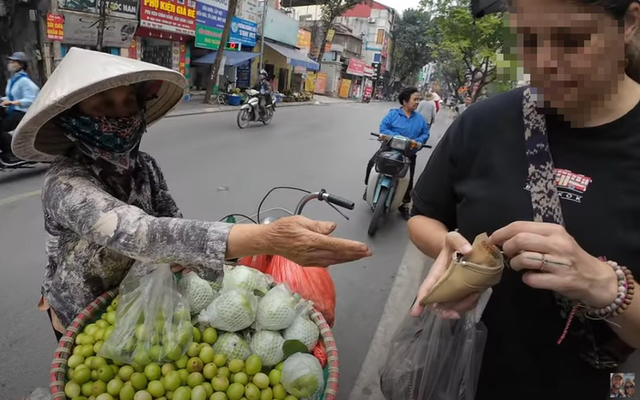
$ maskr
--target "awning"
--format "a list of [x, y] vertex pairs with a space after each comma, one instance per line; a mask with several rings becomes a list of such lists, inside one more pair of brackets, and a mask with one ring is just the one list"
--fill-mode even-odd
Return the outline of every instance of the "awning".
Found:
[[308, 70], [312, 70], [316, 71], [320, 69], [318, 63], [308, 58], [305, 54], [298, 50], [289, 48], [274, 43], [266, 42], [264, 43], [282, 55], [287, 59], [287, 63], [293, 66], [298, 66], [307, 68]]
[[[225, 50], [223, 54], [226, 58], [226, 66], [236, 66], [245, 63], [250, 60], [259, 56], [259, 53], [248, 52], [234, 51], [229, 51]], [[217, 51], [214, 51], [198, 59], [193, 61], [193, 63], [202, 64], [213, 64], [217, 55]]]

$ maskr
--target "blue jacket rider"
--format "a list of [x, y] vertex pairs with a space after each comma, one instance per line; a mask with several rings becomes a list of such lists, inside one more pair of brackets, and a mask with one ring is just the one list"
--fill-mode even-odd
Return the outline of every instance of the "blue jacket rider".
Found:
[[[392, 109], [382, 121], [380, 125], [380, 133], [387, 135], [400, 135], [413, 140], [422, 144], [426, 143], [430, 135], [429, 127], [423, 116], [416, 112], [420, 99], [419, 90], [413, 87], [409, 87], [402, 90], [398, 98], [401, 107], [396, 109]], [[409, 156], [410, 162], [410, 182], [404, 197], [402, 205], [399, 210], [405, 219], [410, 218], [409, 205], [411, 201], [411, 193], [413, 188], [415, 173], [415, 164], [417, 156], [417, 150]], [[377, 152], [371, 159], [368, 164], [365, 179], [365, 185], [368, 185], [370, 173], [375, 163]], [[365, 192], [365, 201], [366, 199], [366, 190]]]

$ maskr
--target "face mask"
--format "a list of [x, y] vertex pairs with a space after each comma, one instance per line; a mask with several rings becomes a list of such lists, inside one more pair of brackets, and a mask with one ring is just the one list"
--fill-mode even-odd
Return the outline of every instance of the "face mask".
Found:
[[135, 157], [134, 152], [137, 148], [146, 129], [143, 111], [133, 116], [121, 118], [105, 117], [93, 117], [81, 115], [64, 115], [59, 117], [59, 122], [64, 131], [65, 136], [77, 143], [80, 150], [94, 160], [102, 159], [116, 166], [118, 170], [129, 169], [133, 166]]
[[15, 63], [11, 63], [7, 65], [7, 68], [10, 73], [14, 73], [20, 70], [21, 70], [21, 66], [19, 64]]

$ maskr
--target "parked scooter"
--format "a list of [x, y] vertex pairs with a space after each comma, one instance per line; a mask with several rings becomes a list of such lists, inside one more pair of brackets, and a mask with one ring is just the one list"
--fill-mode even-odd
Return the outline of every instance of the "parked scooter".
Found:
[[246, 128], [250, 122], [261, 122], [265, 125], [268, 125], [272, 120], [276, 106], [276, 97], [272, 95], [272, 99], [271, 104], [267, 104], [264, 117], [262, 119], [260, 115], [259, 98], [260, 92], [253, 89], [247, 89], [246, 93], [249, 97], [246, 104], [242, 105], [237, 117], [237, 124], [242, 129]]
[[409, 154], [414, 151], [432, 147], [398, 135], [394, 136], [375, 133], [370, 133], [382, 143], [375, 160], [375, 171], [371, 171], [368, 182], [366, 200], [373, 210], [373, 215], [368, 230], [370, 236], [375, 235], [382, 217], [390, 212], [397, 211], [402, 204], [404, 196], [409, 185], [410, 178], [408, 174], [410, 165]]

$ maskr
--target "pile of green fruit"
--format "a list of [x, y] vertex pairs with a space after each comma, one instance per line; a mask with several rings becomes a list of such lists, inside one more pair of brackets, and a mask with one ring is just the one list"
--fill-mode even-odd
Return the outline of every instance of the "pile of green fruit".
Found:
[[193, 327], [193, 341], [189, 346], [186, 354], [175, 361], [161, 366], [154, 362], [132, 365], [115, 365], [111, 360], [96, 356], [104, 342], [113, 330], [115, 319], [115, 307], [113, 303], [99, 320], [86, 326], [83, 332], [77, 335], [74, 350], [68, 361], [67, 382], [65, 386], [65, 394], [72, 400], [199, 400], [298, 400], [295, 396], [289, 395], [281, 383], [283, 362], [272, 369], [263, 367], [261, 359], [256, 355], [251, 355], [244, 361], [240, 359], [228, 360], [225, 355], [215, 353], [212, 347], [218, 339], [218, 332], [213, 328], [209, 327], [203, 330]]
[[[318, 341], [319, 331], [306, 315], [294, 315], [290, 295], [282, 287], [264, 288], [267, 294], [258, 306], [257, 297], [251, 307], [239, 306], [226, 300], [247, 295], [237, 287], [242, 286], [253, 289], [262, 284], [262, 274], [244, 267], [226, 271], [226, 288], [217, 293], [207, 290], [199, 278], [189, 277], [189, 285], [182, 284], [181, 293], [189, 301], [189, 309], [177, 309], [172, 317], [165, 321], [162, 315], [155, 315], [158, 326], [148, 330], [143, 317], [132, 324], [136, 331], [127, 346], [121, 346], [130, 357], [131, 363], [122, 362], [122, 358], [110, 356], [110, 346], [119, 340], [118, 331], [111, 337], [117, 324], [127, 320], [131, 315], [116, 313], [120, 296], [114, 299], [100, 319], [88, 325], [77, 335], [72, 353], [68, 361], [67, 381], [64, 390], [70, 400], [276, 400], [321, 399], [324, 384], [321, 365], [314, 356], [308, 354]], [[217, 324], [230, 326], [230, 321], [242, 321], [236, 317], [238, 313], [252, 314], [248, 322], [242, 322], [242, 330], [223, 331]], [[257, 330], [247, 325], [255, 320], [261, 320], [263, 325], [272, 325], [274, 330]], [[285, 341], [299, 349], [294, 351], [283, 350]], [[193, 315], [193, 322], [176, 324], [176, 320], [183, 321]]]

